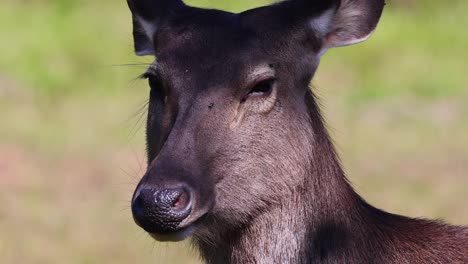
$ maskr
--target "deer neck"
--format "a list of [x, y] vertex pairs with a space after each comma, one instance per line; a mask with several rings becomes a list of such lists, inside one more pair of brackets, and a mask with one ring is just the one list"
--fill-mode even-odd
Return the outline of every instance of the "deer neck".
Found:
[[[359, 226], [364, 221], [360, 214], [351, 210], [360, 207], [360, 198], [352, 190], [341, 171], [338, 163], [336, 167], [321, 167], [313, 168], [310, 175], [305, 176], [306, 181], [296, 192], [289, 197], [284, 197], [279, 204], [272, 206], [266, 211], [256, 217], [246, 226], [242, 228], [217, 234], [211, 234], [212, 239], [208, 242], [197, 242], [201, 254], [207, 263], [229, 263], [233, 264], [268, 263], [311, 263], [323, 261], [331, 251], [336, 252], [345, 252], [344, 247], [355, 245], [353, 238], [349, 230], [362, 230]], [[213, 226], [221, 224], [214, 221]]]
[[330, 190], [322, 190], [323, 197], [319, 197], [311, 191], [307, 193], [304, 192], [293, 197], [286, 197], [282, 203], [275, 206], [253, 219], [249, 225], [237, 230], [220, 234], [209, 243], [198, 243], [201, 254], [207, 263], [255, 264], [284, 263], [313, 263], [321, 260], [332, 252], [344, 251], [343, 248], [354, 244], [349, 230], [357, 230], [356, 223], [349, 219], [354, 215], [349, 209], [356, 207], [349, 204], [339, 204], [332, 201], [340, 199], [336, 197], [344, 194], [334, 193]]

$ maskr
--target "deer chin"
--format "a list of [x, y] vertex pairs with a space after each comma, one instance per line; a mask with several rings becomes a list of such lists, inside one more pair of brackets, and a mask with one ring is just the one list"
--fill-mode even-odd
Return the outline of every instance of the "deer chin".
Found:
[[206, 214], [206, 213], [197, 216], [197, 214], [190, 215], [185, 221], [183, 221], [177, 230], [173, 232], [167, 233], [149, 233], [151, 237], [158, 241], [163, 242], [177, 242], [182, 241], [192, 236], [195, 231], [202, 221]]
[[193, 233], [195, 229], [195, 227], [191, 225], [184, 228], [183, 228], [171, 233], [165, 234], [150, 233], [150, 236], [156, 240], [162, 242], [177, 242], [182, 241], [190, 237]]

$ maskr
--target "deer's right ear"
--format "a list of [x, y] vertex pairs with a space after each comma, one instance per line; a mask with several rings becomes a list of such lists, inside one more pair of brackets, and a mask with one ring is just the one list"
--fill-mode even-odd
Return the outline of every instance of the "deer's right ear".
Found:
[[155, 40], [157, 36], [158, 28], [162, 20], [172, 13], [177, 8], [185, 4], [180, 0], [127, 0], [130, 9], [132, 13], [134, 45], [136, 55], [140, 56], [151, 55], [155, 55]]

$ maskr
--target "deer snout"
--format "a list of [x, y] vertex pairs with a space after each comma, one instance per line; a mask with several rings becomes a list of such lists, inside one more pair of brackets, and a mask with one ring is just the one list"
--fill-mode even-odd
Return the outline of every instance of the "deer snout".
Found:
[[147, 186], [143, 186], [137, 190], [137, 191], [132, 202], [132, 211], [135, 222], [146, 231], [150, 233], [167, 234], [178, 230], [182, 222], [190, 215], [192, 208], [192, 197], [191, 193], [188, 189], [183, 187], [163, 189], [159, 190]]

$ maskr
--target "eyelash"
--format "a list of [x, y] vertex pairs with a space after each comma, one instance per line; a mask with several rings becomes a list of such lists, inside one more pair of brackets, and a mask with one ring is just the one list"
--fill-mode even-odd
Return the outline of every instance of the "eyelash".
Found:
[[161, 80], [158, 75], [148, 71], [141, 76], [141, 78], [149, 80], [148, 81], [148, 83], [150, 87], [150, 99], [153, 98], [157, 98], [161, 100], [165, 103], [167, 99], [167, 96], [165, 91], [163, 82]]

